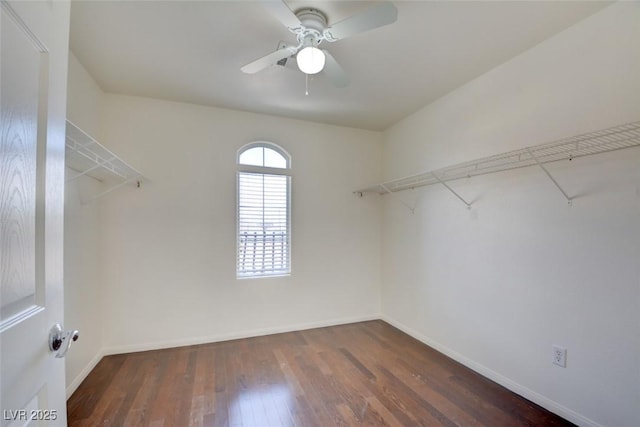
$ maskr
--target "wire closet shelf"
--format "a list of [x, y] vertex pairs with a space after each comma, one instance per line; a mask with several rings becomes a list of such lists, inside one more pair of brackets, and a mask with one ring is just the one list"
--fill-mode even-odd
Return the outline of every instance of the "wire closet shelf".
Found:
[[143, 178], [142, 174], [67, 119], [66, 124], [65, 160], [67, 167], [76, 172], [76, 174], [67, 178], [67, 182], [75, 180], [85, 175], [107, 184], [106, 189], [83, 200], [83, 203], [87, 203], [111, 192], [116, 189], [128, 184], [134, 184], [139, 188]]
[[[640, 121], [638, 121], [572, 137], [544, 144], [532, 146], [512, 151], [409, 176], [384, 182], [354, 191], [355, 194], [377, 193], [382, 194], [396, 192], [434, 184], [442, 184], [452, 191], [445, 183], [470, 177], [531, 166], [539, 165], [570, 202], [571, 200], [543, 165], [553, 162], [571, 159], [608, 152], [621, 149], [640, 146]], [[465, 204], [470, 205], [454, 192]]]

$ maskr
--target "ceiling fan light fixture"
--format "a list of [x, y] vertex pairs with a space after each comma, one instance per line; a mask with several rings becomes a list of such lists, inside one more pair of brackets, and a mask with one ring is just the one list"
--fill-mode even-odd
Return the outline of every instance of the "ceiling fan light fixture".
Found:
[[315, 47], [311, 46], [307, 46], [299, 51], [296, 57], [297, 64], [300, 70], [307, 74], [316, 74], [321, 71], [324, 67], [325, 63], [325, 54], [319, 49]]

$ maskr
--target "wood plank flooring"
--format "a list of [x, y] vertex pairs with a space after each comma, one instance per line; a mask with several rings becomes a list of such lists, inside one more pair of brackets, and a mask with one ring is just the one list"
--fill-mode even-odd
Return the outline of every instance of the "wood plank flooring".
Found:
[[564, 426], [572, 424], [457, 363], [382, 321], [371, 321], [346, 325], [194, 346], [109, 356], [103, 358], [67, 402], [69, 426], [232, 426], [398, 426]]

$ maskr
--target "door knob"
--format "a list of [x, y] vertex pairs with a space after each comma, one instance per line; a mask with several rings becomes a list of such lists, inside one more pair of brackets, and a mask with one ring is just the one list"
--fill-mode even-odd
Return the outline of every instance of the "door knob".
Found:
[[56, 323], [50, 330], [49, 339], [49, 350], [56, 353], [55, 358], [63, 358], [71, 346], [72, 342], [77, 341], [79, 337], [79, 330], [65, 331], [60, 323]]

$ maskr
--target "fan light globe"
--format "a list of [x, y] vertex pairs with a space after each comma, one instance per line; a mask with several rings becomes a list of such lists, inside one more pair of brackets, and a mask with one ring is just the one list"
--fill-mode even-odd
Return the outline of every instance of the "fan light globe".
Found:
[[301, 71], [307, 74], [316, 74], [322, 70], [325, 64], [325, 55], [320, 49], [310, 46], [308, 46], [299, 51], [296, 57], [297, 65]]

